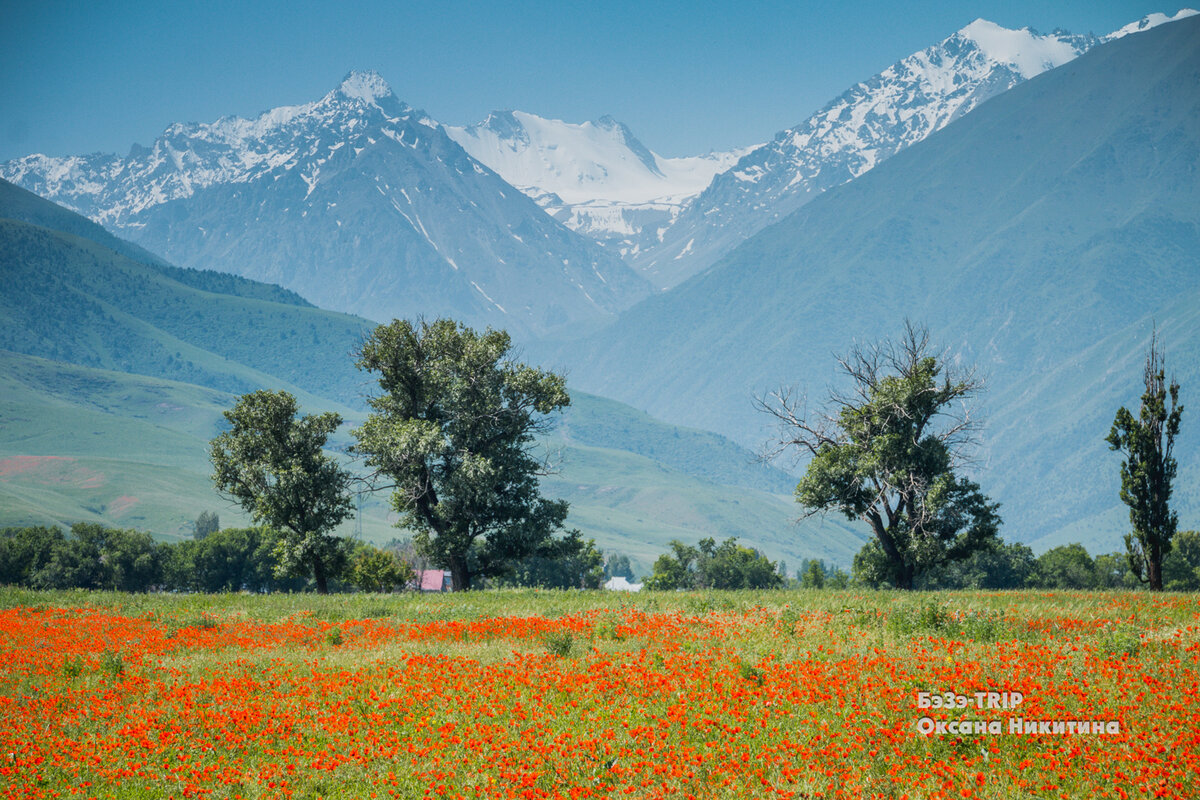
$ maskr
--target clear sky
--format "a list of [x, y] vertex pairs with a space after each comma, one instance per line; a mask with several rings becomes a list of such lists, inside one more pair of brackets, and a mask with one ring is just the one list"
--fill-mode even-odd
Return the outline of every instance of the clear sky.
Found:
[[493, 109], [516, 109], [576, 123], [610, 114], [628, 125], [647, 146], [664, 156], [689, 155], [761, 142], [804, 118], [845, 89], [980, 17], [1011, 27], [1106, 33], [1156, 10], [1173, 15], [1179, 6], [1161, 6], [1154, 0], [977, 0], [807, 2], [610, 0], [398, 1], [288, 2], [242, 0], [0, 0], [0, 161], [36, 151], [59, 156], [99, 151], [125, 154], [133, 143], [149, 144], [170, 122], [210, 121], [225, 115], [252, 116], [271, 107], [314, 101], [335, 86], [349, 69], [378, 70], [403, 100], [447, 124], [478, 123]]

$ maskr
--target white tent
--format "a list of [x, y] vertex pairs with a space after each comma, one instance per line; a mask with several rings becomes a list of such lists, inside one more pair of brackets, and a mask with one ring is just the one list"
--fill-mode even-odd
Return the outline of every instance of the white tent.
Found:
[[624, 577], [620, 576], [616, 576], [604, 583], [603, 588], [607, 590], [620, 591], [629, 591], [633, 592], [640, 591], [643, 587], [643, 583], [631, 583]]

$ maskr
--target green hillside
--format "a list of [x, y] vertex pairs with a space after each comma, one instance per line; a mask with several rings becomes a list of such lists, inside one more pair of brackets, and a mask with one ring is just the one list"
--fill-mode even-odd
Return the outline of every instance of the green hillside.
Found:
[[176, 267], [137, 245], [114, 236], [101, 226], [78, 214], [41, 198], [35, 194], [0, 178], [0, 216], [69, 234], [91, 241], [130, 259], [153, 267], [161, 273], [181, 283], [206, 291], [305, 306], [312, 306], [297, 294], [276, 285], [261, 283], [227, 273]]
[[359, 402], [361, 381], [348, 357], [355, 341], [371, 324], [364, 320], [313, 308], [203, 291], [174, 280], [154, 267], [130, 260], [90, 240], [8, 219], [0, 219], [0, 278], [7, 289], [0, 297], [0, 348], [67, 362], [187, 382], [238, 393], [260, 384], [267, 374], [301, 389], [346, 403]]
[[[972, 471], [988, 493], [1003, 503], [1004, 535], [1043, 547], [1072, 536], [1094, 552], [1117, 548], [1128, 523], [1117, 495], [1119, 458], [1103, 442], [1119, 404], [1137, 404], [1144, 353], [1156, 320], [1185, 402], [1200, 389], [1200, 325], [1193, 312], [1200, 289], [1200, 20], [1195, 17], [1115, 41], [994, 98], [937, 134], [815, 201], [751, 239], [704, 274], [646, 301], [593, 337], [555, 352], [581, 388], [628, 402], [672, 423], [716, 430], [748, 444], [769, 436], [768, 421], [753, 411], [751, 398], [794, 383], [817, 405], [837, 378], [834, 356], [859, 343], [897, 335], [906, 318], [925, 323], [954, 359], [978, 365], [988, 384], [980, 410], [988, 425]], [[1200, 492], [1200, 423], [1184, 414], [1178, 499], [1183, 504]], [[1200, 527], [1194, 505], [1180, 525]]]
[[[0, 526], [96, 521], [148, 530], [166, 539], [187, 535], [190, 523], [204, 510], [217, 510], [225, 524], [246, 523], [245, 515], [215, 494], [209, 479], [206, 444], [222, 427], [221, 411], [233, 404], [234, 395], [188, 384], [76, 366], [0, 350]], [[627, 425], [654, 447], [650, 434], [636, 429], [642, 415], [620, 405], [584, 396], [543, 446], [559, 454], [559, 472], [543, 480], [546, 493], [571, 501], [570, 523], [605, 548], [626, 551], [644, 571], [670, 539], [737, 536], [797, 566], [802, 558], [818, 557], [846, 565], [859, 545], [858, 537], [836, 522], [809, 521], [797, 528], [791, 498], [757, 489], [708, 481], [633, 452], [579, 444], [571, 429], [597, 425], [592, 408], [604, 408], [611, 414], [606, 423]], [[648, 430], [662, 429], [678, 460], [736, 464], [737, 447], [710, 441], [710, 435], [673, 429], [650, 420]], [[404, 533], [391, 526], [385, 494], [364, 497], [362, 531], [364, 538], [381, 543]], [[349, 443], [348, 429], [362, 421], [362, 412], [347, 410], [347, 424], [337, 433], [335, 447]], [[343, 535], [354, 535], [357, 525], [353, 521], [342, 526]]]
[[[86, 519], [141, 528], [166, 538], [183, 535], [201, 510], [216, 510], [227, 524], [246, 520], [216, 495], [210, 484], [206, 447], [238, 393], [264, 387], [292, 391], [307, 411], [335, 410], [348, 421], [332, 443], [338, 450], [350, 443], [348, 429], [363, 420], [364, 398], [374, 384], [354, 368], [351, 353], [373, 322], [289, 302], [273, 302], [270, 290], [236, 285], [236, 291], [209, 290], [179, 280], [170, 267], [133, 260], [103, 245], [103, 231], [39, 199], [0, 191], [0, 278], [8, 290], [0, 297], [0, 524], [65, 524]], [[559, 457], [560, 471], [546, 480], [546, 491], [573, 504], [570, 522], [605, 548], [627, 551], [643, 571], [671, 539], [736, 536], [794, 564], [812, 556], [847, 565], [861, 540], [838, 522], [813, 520], [795, 526], [791, 476], [759, 464], [752, 453], [716, 434], [667, 425], [622, 404], [574, 391], [572, 404], [544, 445]], [[364, 498], [362, 534], [382, 542], [398, 535], [384, 496]], [[68, 225], [88, 238], [16, 220], [16, 215]], [[16, 209], [4, 204], [5, 197], [20, 200]], [[358, 526], [351, 521], [341, 531], [352, 534]]]

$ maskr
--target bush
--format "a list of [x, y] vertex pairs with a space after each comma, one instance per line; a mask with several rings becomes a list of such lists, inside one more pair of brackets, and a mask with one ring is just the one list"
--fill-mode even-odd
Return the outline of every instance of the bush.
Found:
[[573, 634], [569, 631], [551, 631], [543, 634], [542, 641], [545, 648], [550, 654], [560, 658], [566, 658], [571, 654], [574, 644], [574, 639]]
[[359, 543], [350, 559], [349, 580], [362, 591], [384, 593], [404, 588], [415, 580], [415, 573], [411, 566], [392, 551], [380, 549], [371, 545]]
[[1050, 549], [1037, 559], [1035, 580], [1039, 587], [1054, 589], [1091, 589], [1097, 586], [1095, 563], [1081, 544], [1074, 543]]
[[735, 538], [727, 539], [718, 546], [711, 537], [700, 541], [698, 549], [688, 546], [677, 540], [670, 541], [671, 553], [661, 555], [654, 563], [653, 574], [646, 580], [646, 588], [657, 590], [688, 589], [763, 589], [778, 588], [784, 584], [784, 578], [778, 573], [776, 565], [754, 549], [738, 545]]

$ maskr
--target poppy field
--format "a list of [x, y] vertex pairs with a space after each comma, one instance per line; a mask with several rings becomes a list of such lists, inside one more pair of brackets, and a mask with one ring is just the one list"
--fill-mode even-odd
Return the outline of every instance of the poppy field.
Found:
[[1200, 797], [1200, 596], [1133, 593], [890, 593], [822, 591], [616, 594], [524, 591], [428, 595], [240, 596], [134, 595], [0, 590], [0, 796], [7, 798], [860, 798]]

